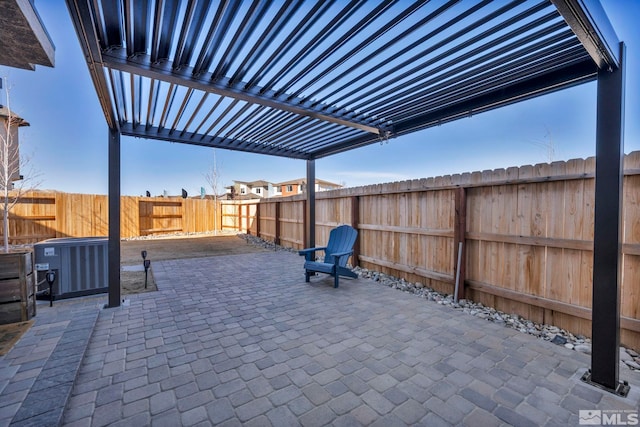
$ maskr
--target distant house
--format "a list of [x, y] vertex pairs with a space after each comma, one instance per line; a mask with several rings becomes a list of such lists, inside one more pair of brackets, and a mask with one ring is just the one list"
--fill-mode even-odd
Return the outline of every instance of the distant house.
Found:
[[[19, 136], [18, 127], [30, 126], [28, 122], [17, 115], [4, 106], [0, 104], [0, 136], [1, 140], [6, 142], [6, 146], [2, 146], [6, 151], [6, 165], [2, 165], [8, 175], [9, 181], [6, 183], [9, 189], [11, 188], [11, 182], [21, 179], [20, 173]], [[1, 80], [0, 87], [2, 87]]]
[[273, 197], [275, 194], [273, 184], [263, 180], [251, 181], [253, 182], [237, 181], [233, 180], [233, 185], [226, 187], [226, 194], [229, 199], [245, 199], [264, 198]]
[[[248, 182], [234, 180], [232, 185], [225, 188], [226, 193], [225, 195], [227, 199], [238, 200], [243, 200], [287, 196], [301, 194], [306, 191], [306, 179], [299, 179], [274, 184], [263, 180]], [[315, 190], [317, 192], [342, 188], [342, 185], [337, 184], [327, 181], [316, 179]]]
[[[288, 196], [300, 194], [306, 191], [306, 179], [302, 178], [298, 179], [274, 184], [275, 192], [275, 196]], [[342, 185], [318, 179], [315, 180], [315, 190], [316, 192], [332, 190], [342, 188]]]

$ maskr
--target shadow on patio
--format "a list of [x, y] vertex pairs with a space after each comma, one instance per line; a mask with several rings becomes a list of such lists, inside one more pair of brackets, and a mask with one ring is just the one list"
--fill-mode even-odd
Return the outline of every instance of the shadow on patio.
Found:
[[[66, 426], [134, 425], [305, 425], [432, 425], [578, 425], [580, 411], [617, 410], [622, 418], [636, 414], [640, 403], [640, 375], [621, 366], [620, 378], [632, 384], [630, 396], [623, 399], [580, 382], [580, 377], [590, 365], [588, 356], [363, 279], [342, 281], [339, 289], [332, 288], [332, 277], [318, 276], [305, 285], [301, 258], [288, 251], [267, 252], [153, 262], [158, 292], [130, 296], [129, 303], [115, 309], [98, 310], [107, 297], [102, 296], [38, 307], [37, 323], [0, 364], [0, 384], [3, 390], [0, 425], [28, 425], [61, 418]], [[61, 372], [61, 366], [74, 363], [80, 368], [72, 374]], [[65, 388], [53, 388], [50, 378], [64, 378]], [[70, 396], [62, 414], [63, 399], [55, 399], [66, 390]], [[88, 344], [84, 357], [80, 359], [83, 338]]]

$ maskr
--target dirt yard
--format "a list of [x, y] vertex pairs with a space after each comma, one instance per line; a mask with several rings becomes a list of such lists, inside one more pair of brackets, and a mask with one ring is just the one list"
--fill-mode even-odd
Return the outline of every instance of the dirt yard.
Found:
[[[123, 270], [121, 274], [121, 280], [122, 294], [127, 294], [154, 291], [157, 289], [153, 277], [153, 263], [157, 261], [173, 259], [207, 257], [214, 256], [262, 252], [268, 250], [248, 243], [240, 237], [235, 235], [229, 235], [213, 236], [208, 235], [204, 236], [172, 236], [164, 238], [157, 238], [134, 240], [126, 240], [121, 242], [121, 263]], [[148, 273], [147, 288], [145, 289], [145, 276], [141, 254], [142, 250], [147, 250], [147, 259], [151, 261], [151, 267]]]

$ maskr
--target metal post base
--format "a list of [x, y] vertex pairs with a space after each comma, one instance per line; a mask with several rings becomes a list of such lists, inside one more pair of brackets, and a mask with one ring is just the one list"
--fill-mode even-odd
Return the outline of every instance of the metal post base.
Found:
[[103, 305], [103, 309], [119, 308], [120, 307], [125, 306], [123, 307], [129, 306], [130, 302], [130, 300], [128, 299], [122, 299], [121, 304], [115, 305], [111, 305], [107, 303]]
[[627, 397], [630, 391], [630, 387], [627, 381], [619, 382], [616, 388], [612, 389], [601, 384], [592, 381], [591, 376], [591, 370], [586, 371], [581, 378], [581, 381], [621, 397]]

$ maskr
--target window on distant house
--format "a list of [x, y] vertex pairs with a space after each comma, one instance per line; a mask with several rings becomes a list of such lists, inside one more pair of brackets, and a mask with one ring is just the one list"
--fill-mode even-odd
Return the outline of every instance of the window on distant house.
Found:
[[246, 194], [246, 189], [245, 187], [241, 187], [240, 192], [242, 194]]
[[256, 194], [261, 194], [261, 188], [256, 188], [255, 190]]
[[287, 192], [292, 192], [293, 190], [293, 185], [287, 185]]

